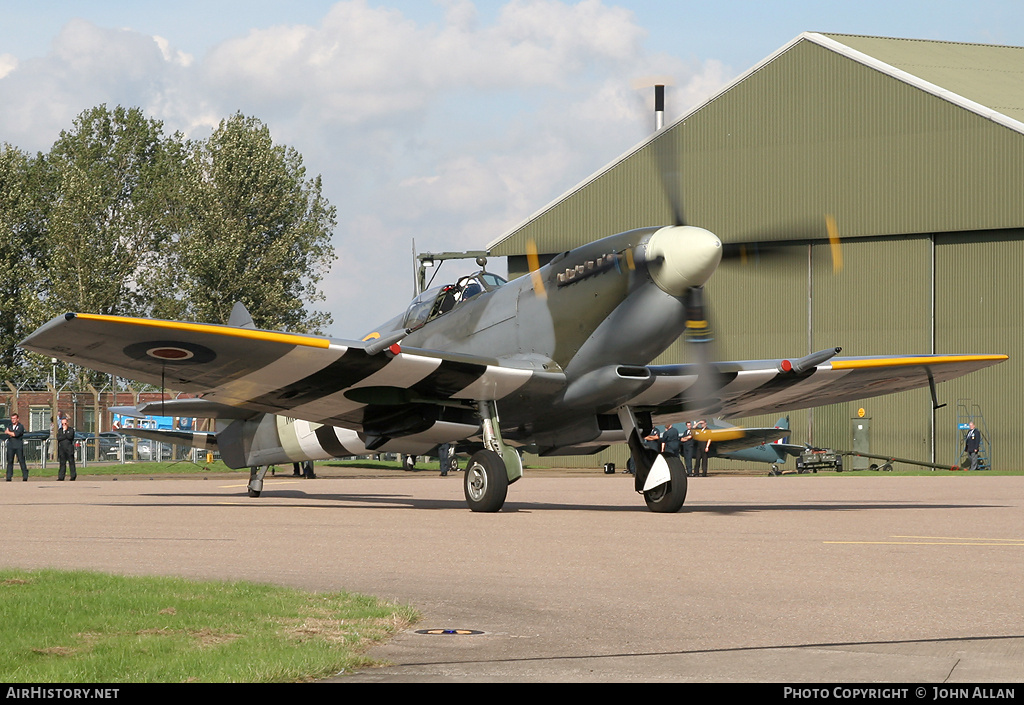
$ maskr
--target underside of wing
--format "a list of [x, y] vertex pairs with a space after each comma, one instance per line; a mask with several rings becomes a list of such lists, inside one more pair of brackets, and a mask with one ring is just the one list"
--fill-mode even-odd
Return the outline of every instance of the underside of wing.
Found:
[[375, 437], [401, 437], [425, 432], [438, 423], [456, 427], [451, 437], [468, 437], [480, 427], [473, 402], [500, 399], [534, 385], [558, 383], [554, 374], [481, 357], [393, 346], [370, 352], [366, 343], [237, 327], [87, 314], [67, 314], [49, 321], [20, 344], [23, 348], [111, 374], [181, 391], [201, 393], [203, 401], [182, 402], [196, 406], [196, 416], [205, 408], [219, 410], [218, 417], [229, 417], [226, 407], [275, 414], [358, 430]]
[[[835, 358], [800, 372], [784, 370], [784, 360], [771, 360], [713, 363], [709, 365], [669, 365], [648, 367], [656, 381], [628, 403], [636, 409], [653, 412], [659, 421], [675, 421], [711, 416], [734, 418], [789, 411], [867, 398], [919, 388], [958, 377], [1006, 361], [1007, 355], [926, 355], [920, 356], [864, 357]], [[702, 398], [693, 398], [692, 389], [701, 389]]]

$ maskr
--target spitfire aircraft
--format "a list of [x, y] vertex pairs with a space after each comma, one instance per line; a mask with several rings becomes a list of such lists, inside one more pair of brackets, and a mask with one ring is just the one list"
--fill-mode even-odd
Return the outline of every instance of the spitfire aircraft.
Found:
[[69, 312], [46, 323], [21, 343], [25, 349], [101, 371], [201, 396], [152, 404], [161, 414], [217, 418], [222, 429], [214, 435], [164, 431], [158, 438], [218, 450], [230, 468], [250, 467], [249, 495], [259, 496], [270, 464], [386, 452], [433, 455], [446, 442], [471, 455], [464, 477], [465, 499], [473, 511], [496, 512], [503, 506], [509, 485], [523, 477], [521, 451], [547, 455], [594, 453], [614, 443], [627, 442], [636, 467], [635, 489], [653, 512], [677, 512], [683, 505], [688, 484], [680, 458], [664, 457], [644, 447], [640, 439], [654, 424], [712, 415], [729, 418], [793, 410], [930, 386], [1006, 360], [1006, 355], [926, 355], [907, 357], [837, 357], [838, 347], [796, 359], [721, 362], [700, 357], [686, 364], [652, 365], [651, 361], [684, 333], [699, 346], [706, 328], [701, 289], [721, 262], [723, 247], [718, 237], [677, 217], [676, 225], [643, 228], [611, 235], [558, 255], [541, 267], [531, 255], [531, 273], [509, 282], [485, 270], [419, 294], [403, 312], [358, 341], [256, 329], [240, 306], [228, 326]]

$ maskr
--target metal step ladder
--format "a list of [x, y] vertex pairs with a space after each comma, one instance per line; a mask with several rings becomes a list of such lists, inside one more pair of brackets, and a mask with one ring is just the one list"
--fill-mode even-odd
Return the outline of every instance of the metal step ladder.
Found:
[[981, 441], [979, 449], [979, 470], [991, 470], [991, 456], [992, 452], [990, 438], [984, 416], [979, 405], [968, 399], [963, 398], [957, 400], [957, 426], [958, 432], [957, 437], [959, 444], [954, 453], [955, 458], [966, 458], [964, 451], [969, 422], [974, 422], [975, 426], [981, 433]]

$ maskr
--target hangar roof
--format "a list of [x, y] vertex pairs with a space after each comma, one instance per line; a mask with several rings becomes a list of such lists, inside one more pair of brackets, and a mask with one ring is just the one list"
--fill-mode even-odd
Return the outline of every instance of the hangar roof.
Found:
[[834, 34], [808, 34], [803, 35], [813, 41], [831, 40], [842, 46], [834, 46], [836, 50], [854, 59], [922, 87], [928, 82], [954, 100], [958, 97], [1013, 119], [1015, 130], [1024, 131], [1024, 48], [1016, 47]]
[[669, 217], [646, 149], [659, 138], [676, 140], [688, 217], [728, 241], [748, 241], [766, 235], [779, 239], [817, 239], [823, 213], [835, 213], [844, 237], [1024, 227], [1024, 94], [1024, 48], [805, 32], [724, 87], [719, 93], [659, 131], [489, 245], [494, 256], [522, 255], [527, 240], [535, 239], [542, 252], [556, 252], [608, 234], [636, 227], [668, 223]]

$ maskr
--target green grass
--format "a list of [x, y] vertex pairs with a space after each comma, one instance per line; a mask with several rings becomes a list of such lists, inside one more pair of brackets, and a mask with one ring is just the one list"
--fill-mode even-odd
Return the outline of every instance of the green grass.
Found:
[[[241, 473], [248, 476], [249, 469], [233, 470], [219, 460], [209, 463], [195, 464], [189, 461], [167, 462], [91, 463], [86, 466], [80, 463], [76, 466], [78, 476], [101, 475], [109, 476], [163, 474], [198, 475], [212, 473]], [[29, 477], [56, 477], [58, 472], [58, 463], [49, 460], [47, 468], [39, 468], [38, 464], [29, 466]], [[19, 472], [16, 467], [15, 473], [16, 477]], [[289, 463], [288, 468], [290, 474], [291, 468]]]
[[372, 597], [344, 593], [310, 593], [288, 588], [240, 582], [197, 582], [183, 579], [124, 577], [85, 572], [0, 570], [0, 682], [81, 683], [200, 682], [290, 682], [324, 677], [371, 665], [364, 650], [419, 619], [413, 608], [391, 605]]

